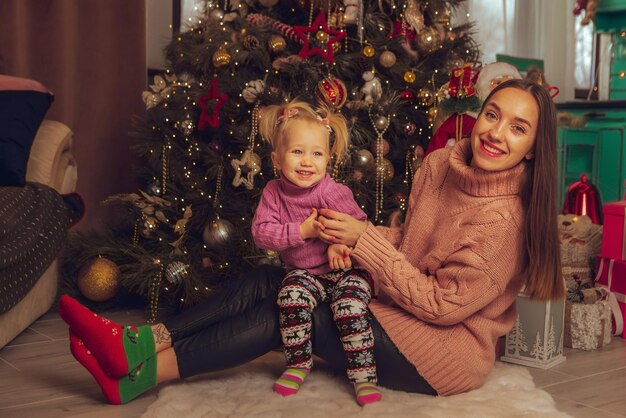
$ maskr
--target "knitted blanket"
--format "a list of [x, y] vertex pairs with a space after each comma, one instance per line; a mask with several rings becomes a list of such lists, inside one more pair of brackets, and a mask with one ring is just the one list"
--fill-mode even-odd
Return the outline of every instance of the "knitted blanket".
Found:
[[38, 183], [27, 183], [25, 187], [0, 187], [0, 313], [4, 313], [20, 301], [33, 286], [59, 252], [66, 239], [69, 222], [67, 209], [61, 196], [53, 189]]

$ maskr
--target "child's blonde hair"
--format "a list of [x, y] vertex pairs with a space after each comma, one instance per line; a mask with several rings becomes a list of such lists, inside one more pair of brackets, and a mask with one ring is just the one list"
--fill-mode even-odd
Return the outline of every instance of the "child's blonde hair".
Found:
[[349, 138], [347, 124], [345, 118], [340, 114], [336, 113], [325, 107], [319, 107], [315, 109], [310, 105], [302, 101], [294, 100], [283, 105], [271, 105], [264, 108], [261, 113], [259, 128], [260, 133], [262, 137], [270, 142], [273, 150], [277, 150], [283, 142], [285, 138], [284, 133], [287, 127], [293, 122], [297, 120], [304, 120], [320, 124], [324, 131], [328, 136], [331, 157], [335, 157], [338, 162], [345, 157], [347, 153]]

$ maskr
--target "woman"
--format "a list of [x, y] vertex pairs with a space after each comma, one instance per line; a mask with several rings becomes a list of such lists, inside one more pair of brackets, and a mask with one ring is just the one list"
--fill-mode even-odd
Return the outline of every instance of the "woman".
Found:
[[[495, 88], [485, 102], [469, 140], [460, 141], [454, 148], [437, 151], [426, 158], [413, 183], [405, 225], [399, 228], [379, 227], [327, 209], [320, 209], [324, 240], [352, 246], [351, 258], [369, 271], [381, 296], [370, 304], [379, 385], [387, 388], [434, 395], [451, 395], [481, 387], [493, 365], [495, 342], [514, 325], [516, 296], [523, 286], [530, 297], [541, 300], [563, 297], [556, 226], [556, 127], [554, 106], [545, 88], [524, 80], [510, 80]], [[276, 291], [284, 271], [263, 269], [238, 279], [213, 299], [161, 324], [136, 328], [120, 326], [95, 315], [69, 297], [62, 297], [59, 311], [70, 327], [72, 353], [95, 377], [110, 403], [124, 403], [160, 382], [239, 365], [279, 347], [281, 342], [277, 318]], [[314, 312], [313, 352], [336, 368], [346, 370], [347, 364], [329, 307], [323, 304]]]

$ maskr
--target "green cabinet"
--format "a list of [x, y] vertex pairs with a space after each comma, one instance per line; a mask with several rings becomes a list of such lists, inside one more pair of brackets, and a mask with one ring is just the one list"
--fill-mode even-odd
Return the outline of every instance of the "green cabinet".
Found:
[[560, 128], [558, 134], [559, 203], [562, 208], [567, 190], [574, 182], [579, 181], [582, 173], [587, 174], [589, 182], [597, 186], [600, 191], [603, 202], [619, 200], [624, 196], [624, 190], [623, 179], [626, 179], [626, 174], [623, 169], [622, 163], [626, 149], [624, 142], [624, 130], [620, 128], [590, 128], [584, 129]]
[[[586, 116], [588, 120], [587, 125], [583, 128], [577, 128], [562, 126], [558, 128], [558, 143], [557, 156], [558, 178], [558, 203], [562, 209], [568, 187], [579, 180], [582, 173], [586, 174], [589, 182], [593, 184], [599, 189], [603, 203], [624, 199], [625, 194], [626, 168], [626, 103], [621, 101], [592, 104], [588, 103], [562, 104], [558, 106], [559, 110]], [[602, 109], [597, 107], [610, 103], [610, 109]], [[589, 106], [585, 109], [581, 109], [582, 106]], [[573, 105], [573, 109], [566, 108]]]

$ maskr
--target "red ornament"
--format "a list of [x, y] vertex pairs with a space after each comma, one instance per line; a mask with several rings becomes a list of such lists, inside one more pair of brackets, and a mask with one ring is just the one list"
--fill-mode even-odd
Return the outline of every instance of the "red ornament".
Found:
[[336, 110], [340, 109], [345, 103], [347, 96], [347, 91], [344, 83], [340, 80], [332, 76], [328, 76], [321, 81], [318, 86], [318, 95], [327, 105], [331, 106]]
[[[342, 31], [333, 29], [329, 29], [324, 12], [322, 9], [311, 26], [294, 26], [294, 30], [298, 38], [303, 42], [303, 46], [299, 54], [300, 58], [307, 58], [315, 54], [319, 54], [323, 58], [329, 63], [334, 63], [334, 54], [332, 44], [341, 40], [347, 35]], [[310, 39], [306, 37], [306, 33], [313, 33], [313, 39], [319, 30], [329, 35], [323, 49], [318, 47], [310, 48]]]
[[402, 99], [411, 104], [414, 103], [415, 95], [411, 90], [407, 89], [402, 91], [401, 91], [400, 95], [401, 99]]
[[[197, 103], [202, 110], [198, 122], [198, 130], [204, 130], [208, 126], [214, 129], [219, 128], [219, 111], [220, 109], [228, 99], [228, 96], [221, 92], [219, 92], [217, 79], [213, 78], [209, 89], [207, 95], [200, 97]], [[209, 102], [213, 100], [216, 101], [211, 110], [209, 108]]]
[[567, 193], [564, 204], [563, 214], [585, 215], [591, 218], [593, 224], [603, 224], [603, 214], [600, 193], [596, 187], [592, 184], [587, 182], [587, 176], [582, 173], [580, 182], [576, 182], [569, 187]]

